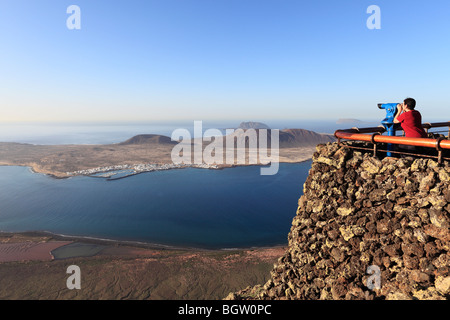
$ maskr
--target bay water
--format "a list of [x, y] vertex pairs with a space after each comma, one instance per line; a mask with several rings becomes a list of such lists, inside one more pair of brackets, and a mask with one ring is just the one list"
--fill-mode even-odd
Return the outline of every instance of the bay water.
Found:
[[56, 179], [46, 175], [33, 173], [28, 167], [0, 166], [0, 231], [16, 232], [23, 231], [45, 231], [65, 235], [150, 243], [169, 246], [218, 249], [282, 245], [287, 243], [287, 237], [311, 163], [308, 161], [294, 164], [281, 163], [277, 174], [270, 176], [260, 175], [260, 166], [247, 166], [216, 170], [210, 169], [188, 168], [149, 172], [113, 181], [100, 178], [81, 176], [64, 179]]

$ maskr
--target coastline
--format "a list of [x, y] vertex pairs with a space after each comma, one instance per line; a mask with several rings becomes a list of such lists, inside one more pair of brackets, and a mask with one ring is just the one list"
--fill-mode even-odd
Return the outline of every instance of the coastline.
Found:
[[[56, 179], [69, 179], [69, 178], [82, 176], [105, 179], [111, 181], [118, 180], [144, 173], [148, 173], [156, 171], [161, 171], [191, 168], [200, 169], [221, 170], [231, 168], [246, 166], [255, 166], [260, 167], [269, 166], [271, 163], [265, 164], [238, 164], [216, 165], [199, 164], [185, 165], [180, 165], [176, 167], [160, 168], [138, 171], [136, 171], [121, 177], [117, 177], [95, 176], [101, 174], [105, 174], [120, 170], [124, 170], [119, 167], [125, 166], [129, 167], [145, 165], [162, 166], [166, 165], [170, 166], [172, 164], [148, 164], [128, 165], [106, 166], [104, 167], [117, 167], [117, 169], [100, 167], [64, 173], [60, 172], [38, 169], [36, 164], [16, 164], [0, 163], [0, 166], [10, 166], [27, 167], [33, 174], [41, 174]], [[278, 163], [289, 163], [293, 164], [306, 162], [311, 160], [312, 156], [298, 159], [299, 160], [286, 160], [278, 161]]]
[[[207, 164], [202, 160], [191, 156], [173, 158], [173, 143], [164, 143], [154, 139], [142, 141], [133, 141], [141, 136], [132, 137], [130, 141], [116, 144], [98, 145], [35, 145], [0, 142], [0, 165], [11, 166], [24, 166], [31, 167], [33, 173], [41, 173], [57, 179], [66, 178], [75, 176], [110, 175], [106, 178], [117, 178], [112, 171], [126, 170], [130, 176], [138, 173], [192, 167], [196, 168], [219, 169], [240, 166], [265, 166], [275, 161], [279, 163], [298, 163], [310, 160], [316, 150], [316, 142], [299, 145], [303, 134], [297, 136], [289, 133], [289, 139], [280, 147], [277, 155], [260, 154], [250, 150], [238, 148], [233, 148], [233, 158], [228, 159], [229, 150], [217, 159], [212, 159], [213, 164]], [[204, 152], [208, 152], [208, 146], [203, 145]], [[323, 138], [324, 142], [328, 142], [329, 138]]]
[[207, 248], [203, 247], [181, 246], [169, 245], [133, 240], [123, 240], [103, 238], [88, 236], [80, 236], [60, 234], [42, 230], [18, 231], [17, 232], [0, 230], [0, 239], [4, 237], [18, 236], [29, 237], [42, 237], [57, 241], [66, 241], [98, 245], [113, 246], [124, 246], [128, 247], [155, 250], [191, 251], [210, 252], [235, 251], [260, 250], [278, 248], [283, 248], [287, 246], [287, 242], [284, 244], [277, 244], [266, 246], [235, 247], [227, 248]]

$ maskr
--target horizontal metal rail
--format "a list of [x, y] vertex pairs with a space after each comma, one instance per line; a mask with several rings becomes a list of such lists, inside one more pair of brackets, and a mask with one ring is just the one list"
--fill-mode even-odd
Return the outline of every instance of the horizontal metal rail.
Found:
[[[428, 138], [414, 138], [399, 136], [390, 136], [382, 135], [386, 130], [382, 125], [377, 127], [361, 128], [355, 128], [340, 130], [336, 130], [334, 135], [338, 140], [339, 146], [341, 143], [341, 139], [373, 143], [374, 147], [369, 150], [374, 150], [374, 156], [378, 152], [391, 152], [401, 154], [406, 154], [410, 155], [437, 158], [440, 164], [444, 158], [446, 161], [448, 158], [443, 157], [443, 150], [445, 149], [450, 150], [450, 140], [440, 137], [436, 139]], [[437, 150], [437, 156], [430, 156], [430, 155], [408, 152], [380, 150], [377, 145], [382, 143], [407, 146], [427, 148]], [[426, 131], [432, 128], [443, 127], [448, 127], [450, 136], [450, 122], [440, 122], [438, 123], [424, 123], [423, 126]], [[354, 147], [361, 149], [368, 149], [370, 148]], [[395, 126], [401, 130], [400, 125]]]

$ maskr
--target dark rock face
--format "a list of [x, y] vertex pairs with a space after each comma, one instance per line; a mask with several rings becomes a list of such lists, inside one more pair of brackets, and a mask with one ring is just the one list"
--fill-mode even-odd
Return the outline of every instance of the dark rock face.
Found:
[[[289, 247], [271, 271], [271, 279], [265, 284], [230, 294], [226, 299], [450, 299], [450, 164], [445, 162], [440, 166], [432, 159], [394, 158], [375, 159], [371, 154], [358, 152], [348, 148], [340, 147], [335, 143], [317, 145], [309, 175], [304, 185], [304, 193], [299, 200], [299, 206], [288, 237]], [[374, 276], [378, 276], [380, 287], [373, 287]], [[379, 275], [368, 271], [379, 270]]]

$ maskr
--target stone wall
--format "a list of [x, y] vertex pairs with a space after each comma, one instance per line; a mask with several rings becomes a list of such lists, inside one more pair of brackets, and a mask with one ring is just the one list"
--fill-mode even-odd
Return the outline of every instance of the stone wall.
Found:
[[289, 247], [271, 271], [271, 278], [266, 284], [247, 288], [239, 292], [230, 294], [226, 299], [450, 299], [450, 293], [450, 164], [446, 162], [439, 166], [436, 161], [430, 159], [398, 158], [385, 158], [380, 160], [367, 153], [329, 143], [325, 145], [318, 145], [308, 177], [304, 185], [304, 193], [299, 200], [299, 206], [288, 237]]

